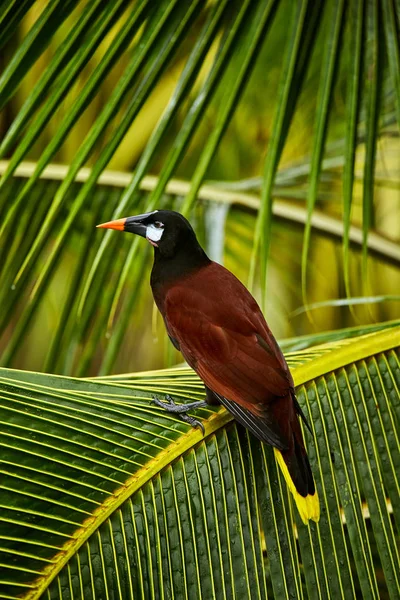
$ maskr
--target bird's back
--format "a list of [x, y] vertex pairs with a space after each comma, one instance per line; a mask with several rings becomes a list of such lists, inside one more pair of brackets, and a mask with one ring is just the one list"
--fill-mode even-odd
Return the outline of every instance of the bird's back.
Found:
[[267, 402], [275, 397], [285, 396], [294, 385], [285, 360], [254, 298], [241, 282], [229, 271], [215, 262], [211, 262], [207, 265], [155, 291], [155, 300], [163, 316], [170, 336], [177, 340], [184, 357], [211, 389], [238, 402]]

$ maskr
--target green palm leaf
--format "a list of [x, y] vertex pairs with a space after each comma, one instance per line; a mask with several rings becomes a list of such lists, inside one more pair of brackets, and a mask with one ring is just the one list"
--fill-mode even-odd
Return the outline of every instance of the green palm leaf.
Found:
[[[189, 211], [218, 151], [224, 153], [229, 146], [229, 128], [239, 118], [246, 87], [262, 92], [262, 104], [271, 108], [262, 117], [268, 141], [267, 151], [250, 275], [251, 282], [260, 274], [262, 297], [266, 297], [266, 266], [269, 252], [274, 188], [281, 159], [304, 111], [303, 93], [316, 116], [314, 125], [306, 131], [308, 140], [316, 129], [309, 160], [311, 167], [302, 195], [308, 199], [302, 266], [304, 286], [313, 217], [323, 178], [323, 159], [329, 155], [330, 144], [346, 136], [342, 154], [345, 166], [338, 175], [343, 181], [344, 258], [346, 287], [349, 292], [349, 263], [348, 248], [352, 206], [357, 195], [353, 188], [357, 165], [357, 152], [366, 147], [362, 223], [364, 254], [366, 258], [368, 233], [373, 225], [376, 151], [378, 139], [390, 139], [398, 130], [400, 115], [398, 9], [391, 0], [384, 0], [381, 7], [361, 0], [350, 4], [331, 0], [321, 3], [287, 0], [218, 2], [165, 0], [161, 2], [88, 0], [52, 1], [43, 6], [38, 2], [5, 3], [0, 15], [5, 24], [1, 44], [29, 24], [27, 33], [16, 51], [6, 44], [6, 67], [0, 81], [0, 104], [10, 110], [4, 121], [6, 131], [0, 146], [0, 156], [10, 158], [0, 183], [0, 188], [7, 198], [12, 197], [14, 172], [28, 154], [37, 161], [34, 173], [5, 209], [0, 228], [3, 241], [13, 232], [21, 210], [28, 202], [36, 215], [43, 205], [33, 192], [38, 178], [57, 152], [71, 167], [48, 203], [31, 244], [11, 262], [12, 284], [21, 295], [35, 273], [35, 286], [29, 291], [33, 302], [48, 291], [53, 271], [75, 224], [92, 205], [91, 199], [97, 180], [123, 144], [133, 125], [140, 130], [140, 117], [171, 70], [180, 67], [175, 89], [168, 101], [162, 97], [162, 115], [146, 144], [138, 149], [131, 180], [118, 204], [107, 202], [109, 220], [117, 208], [121, 212], [138, 210], [140, 204], [139, 185], [153, 167], [159, 171], [158, 183], [145, 203], [149, 206], [162, 205], [167, 184], [189, 154], [196, 168], [185, 168], [185, 176], [192, 181], [183, 206]], [[78, 313], [83, 314], [97, 292], [96, 280], [105, 276], [100, 264], [111, 243], [108, 235], [92, 257]], [[71, 201], [75, 176], [89, 162], [93, 168], [87, 181]], [[109, 307], [111, 321], [117, 309], [128, 265], [119, 277], [114, 300]], [[342, 85], [347, 87], [343, 99], [347, 108], [343, 116], [338, 108], [335, 93], [340, 97]], [[265, 72], [280, 74], [280, 82], [264, 87]], [[61, 215], [64, 226], [53, 235]], [[320, 91], [316, 107], [314, 99], [316, 86]], [[37, 9], [36, 20], [32, 17], [31, 4]], [[132, 264], [136, 253], [132, 251], [128, 264]], [[366, 261], [364, 257], [364, 281], [366, 277]]]
[[341, 340], [287, 355], [295, 380], [299, 401], [312, 423], [314, 438], [304, 433], [319, 492], [322, 510], [320, 522], [306, 527], [300, 521], [271, 451], [232, 423], [225, 410], [203, 409], [197, 415], [204, 419], [206, 436], [150, 404], [151, 395], [169, 393], [184, 400], [202, 396], [202, 386], [192, 371], [184, 367], [155, 372], [82, 380], [7, 369], [0, 370], [1, 410], [0, 594], [2, 598], [205, 598], [262, 598], [272, 591], [273, 597], [364, 598], [398, 597], [400, 564], [398, 551], [400, 446], [398, 437], [400, 369], [399, 358], [400, 328], [393, 328], [349, 340]]

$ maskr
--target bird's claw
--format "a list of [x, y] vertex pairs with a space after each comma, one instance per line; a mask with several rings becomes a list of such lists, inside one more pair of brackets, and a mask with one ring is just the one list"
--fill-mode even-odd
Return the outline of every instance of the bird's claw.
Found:
[[166, 395], [165, 397], [167, 401], [166, 402], [159, 399], [155, 395], [150, 403], [162, 408], [168, 412], [177, 413], [184, 413], [187, 409], [185, 405], [176, 404], [170, 396]]
[[203, 436], [205, 435], [205, 429], [202, 423], [198, 420], [184, 413], [182, 414], [183, 413], [179, 414], [179, 415], [182, 420], [190, 425], [194, 428], [198, 428], [201, 429]]
[[198, 402], [190, 404], [192, 405], [177, 404], [173, 401], [172, 397], [168, 395], [165, 395], [166, 402], [160, 400], [158, 397], [154, 396], [150, 403], [162, 408], [168, 412], [178, 414], [181, 419], [195, 428], [200, 428], [204, 436], [205, 434], [205, 430], [203, 424], [198, 420], [188, 415], [187, 411], [200, 405], [201, 406], [206, 403]]

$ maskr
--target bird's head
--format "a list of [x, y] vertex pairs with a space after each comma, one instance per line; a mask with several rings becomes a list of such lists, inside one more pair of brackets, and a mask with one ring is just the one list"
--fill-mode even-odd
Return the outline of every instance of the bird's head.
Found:
[[98, 225], [97, 227], [119, 230], [135, 234], [147, 239], [149, 243], [155, 247], [163, 256], [170, 257], [174, 256], [176, 252], [189, 244], [199, 246], [194, 232], [189, 222], [178, 212], [166, 210], [155, 210], [155, 211], [135, 216], [119, 219]]

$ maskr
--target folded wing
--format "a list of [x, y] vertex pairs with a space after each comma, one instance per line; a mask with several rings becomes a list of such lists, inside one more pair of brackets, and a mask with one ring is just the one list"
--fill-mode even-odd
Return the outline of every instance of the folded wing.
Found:
[[229, 301], [233, 296], [224, 297], [222, 302], [218, 289], [213, 291], [191, 281], [174, 287], [167, 293], [163, 312], [169, 334], [177, 341], [186, 360], [231, 413], [258, 438], [282, 450], [287, 449], [290, 444], [291, 436], [288, 416], [295, 411], [291, 397], [293, 382], [285, 361], [254, 299], [243, 286], [235, 290], [234, 301]]

